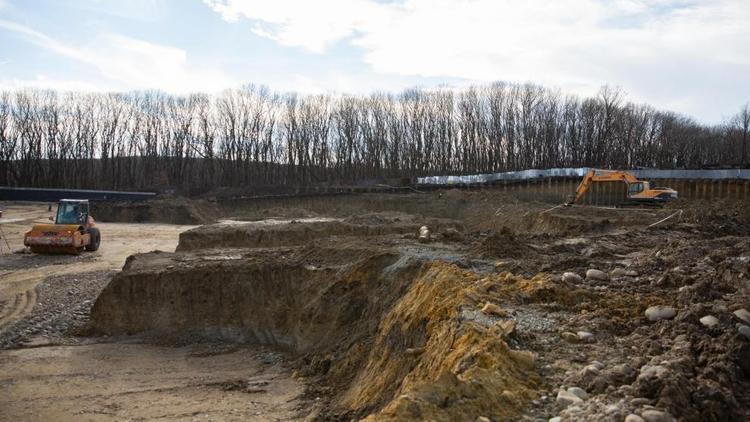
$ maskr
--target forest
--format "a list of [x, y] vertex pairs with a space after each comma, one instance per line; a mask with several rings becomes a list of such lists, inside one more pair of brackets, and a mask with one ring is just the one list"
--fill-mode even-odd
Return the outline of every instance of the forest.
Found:
[[595, 97], [582, 98], [532, 84], [496, 83], [463, 89], [410, 89], [397, 94], [377, 93], [366, 96], [278, 93], [261, 86], [250, 85], [216, 94], [171, 95], [155, 91], [124, 93], [76, 93], [29, 89], [0, 92], [0, 186], [146, 190], [206, 191], [218, 187], [296, 186], [349, 184], [368, 179], [499, 172], [523, 169], [567, 167], [636, 168], [726, 168], [747, 166], [750, 125], [750, 109], [746, 103], [736, 115], [717, 125], [703, 125], [684, 115], [626, 101], [622, 90], [604, 86]]

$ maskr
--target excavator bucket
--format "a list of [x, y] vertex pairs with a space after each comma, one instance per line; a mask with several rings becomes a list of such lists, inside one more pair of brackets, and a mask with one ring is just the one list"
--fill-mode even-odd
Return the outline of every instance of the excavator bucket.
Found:
[[89, 240], [88, 238], [89, 234], [81, 232], [80, 226], [76, 225], [46, 224], [37, 224], [32, 227], [32, 230], [26, 233], [23, 244], [29, 247], [33, 253], [50, 254], [71, 254], [78, 255], [83, 251]]

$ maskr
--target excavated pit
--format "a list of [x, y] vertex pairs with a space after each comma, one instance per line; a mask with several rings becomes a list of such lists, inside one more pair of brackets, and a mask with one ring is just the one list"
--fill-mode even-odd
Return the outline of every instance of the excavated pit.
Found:
[[345, 420], [370, 415], [371, 420], [454, 420], [486, 414], [516, 416], [532, 398], [538, 383], [532, 353], [511, 349], [506, 341], [513, 329], [506, 319], [495, 316], [472, 318], [486, 301], [499, 300], [498, 293], [489, 293], [476, 274], [444, 262], [433, 262], [398, 252], [396, 248], [382, 252], [361, 247], [356, 253], [327, 260], [321, 257], [311, 266], [309, 249], [302, 247], [239, 249], [168, 253], [156, 252], [132, 256], [98, 298], [92, 310], [92, 330], [109, 335], [143, 334], [177, 341], [220, 340], [278, 347], [297, 356], [300, 375], [314, 379], [315, 393], [326, 396], [330, 402], [320, 418]]
[[[427, 205], [427, 198], [436, 203], [434, 213], [413, 215], [397, 209], [375, 212], [364, 203], [359, 212], [346, 211], [357, 204], [353, 198], [331, 206], [337, 212], [323, 213], [323, 203], [311, 213], [289, 208], [288, 213], [252, 211], [182, 233], [178, 252], [135, 255], [103, 291], [92, 311], [92, 332], [153, 336], [161, 342], [225, 341], [257, 344], [287, 351], [310, 397], [322, 397], [319, 420], [478, 420], [546, 420], [556, 415], [566, 420], [619, 420], [657, 408], [683, 421], [747, 419], [750, 342], [739, 333], [737, 311], [748, 306], [747, 209], [739, 204], [679, 203], [663, 209], [623, 209], [550, 206], [544, 203], [511, 201], [488, 192], [448, 192], [443, 195], [417, 196], [403, 206]], [[576, 406], [563, 406], [555, 399], [560, 388], [582, 387], [591, 397]], [[677, 314], [672, 320], [652, 322], [643, 313], [653, 305], [675, 306]], [[720, 321], [716, 327], [706, 328], [700, 320], [710, 313]], [[655, 364], [669, 378], [646, 376]], [[583, 277], [589, 269], [600, 269], [605, 278]], [[429, 226], [430, 239], [418, 239], [420, 226]], [[593, 335], [593, 342], [577, 341], [582, 332]]]

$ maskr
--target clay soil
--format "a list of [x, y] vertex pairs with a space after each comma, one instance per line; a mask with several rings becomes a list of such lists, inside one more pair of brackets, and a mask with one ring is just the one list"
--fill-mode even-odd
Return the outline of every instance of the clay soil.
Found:
[[[8, 254], [0, 256], [0, 401], [0, 420], [303, 420], [545, 420], [559, 416], [562, 420], [623, 421], [628, 414], [663, 413], [664, 420], [742, 420], [750, 418], [750, 341], [737, 330], [745, 322], [733, 312], [750, 306], [750, 212], [744, 203], [677, 202], [664, 209], [619, 209], [557, 206], [493, 192], [448, 190], [440, 192], [200, 203], [180, 199], [139, 204], [137, 219], [133, 204], [111, 205], [106, 218], [120, 222], [102, 223], [103, 247], [98, 253], [72, 257]], [[46, 215], [40, 205], [10, 204], [3, 218], [17, 220], [1, 226], [13, 249], [20, 248], [20, 235], [32, 220]], [[574, 386], [587, 391], [585, 399], [569, 406], [556, 400], [559, 389]], [[643, 315], [647, 308], [656, 304], [675, 308], [676, 316], [652, 323]], [[185, 220], [182, 208], [201, 210], [196, 220]], [[590, 268], [604, 271], [604, 278], [584, 277]], [[709, 314], [718, 321], [711, 328], [698, 321]], [[430, 237], [418, 238], [421, 226], [428, 226]], [[188, 221], [204, 224], [196, 227], [171, 225]]]

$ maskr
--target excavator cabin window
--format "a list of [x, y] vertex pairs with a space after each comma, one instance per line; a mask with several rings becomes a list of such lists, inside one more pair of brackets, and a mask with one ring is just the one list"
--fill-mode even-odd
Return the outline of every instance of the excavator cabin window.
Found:
[[628, 189], [628, 194], [630, 195], [637, 194], [643, 191], [644, 189], [644, 183], [642, 182], [635, 182], [637, 183], [633, 183], [629, 184]]

